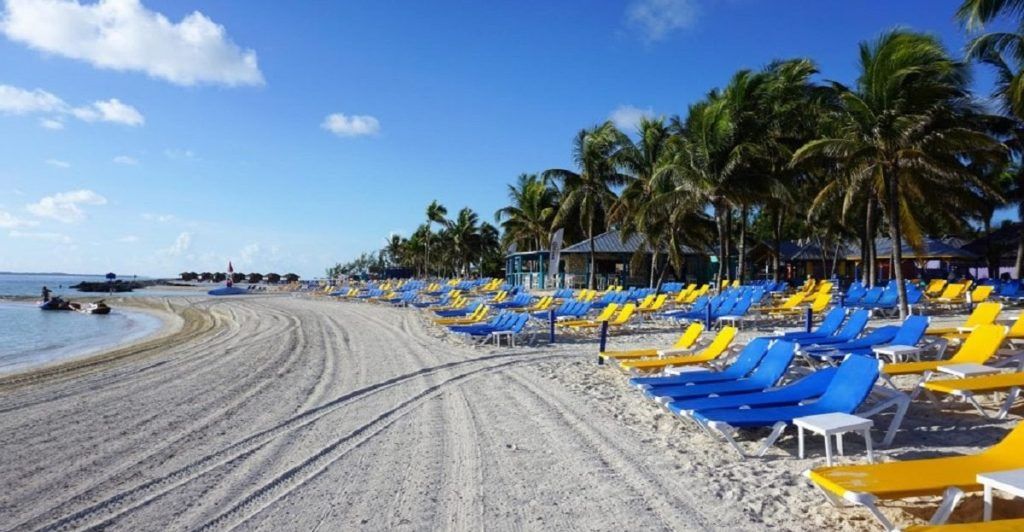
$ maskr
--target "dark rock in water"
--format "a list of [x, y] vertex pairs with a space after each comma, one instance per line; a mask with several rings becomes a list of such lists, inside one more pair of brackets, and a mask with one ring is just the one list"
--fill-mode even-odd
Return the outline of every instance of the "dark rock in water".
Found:
[[82, 292], [97, 292], [101, 293], [114, 292], [130, 292], [135, 289], [139, 289], [159, 284], [157, 280], [149, 281], [127, 281], [117, 280], [112, 283], [102, 282], [81, 282], [70, 287]]

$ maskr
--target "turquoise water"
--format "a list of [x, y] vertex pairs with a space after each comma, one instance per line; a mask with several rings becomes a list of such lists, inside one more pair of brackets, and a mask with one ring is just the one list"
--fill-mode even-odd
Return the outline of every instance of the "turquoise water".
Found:
[[44, 311], [29, 303], [12, 303], [0, 302], [0, 374], [21, 371], [49, 363], [94, 353], [118, 344], [139, 339], [158, 330], [162, 324], [159, 319], [148, 314], [117, 309], [107, 316], [89, 315], [67, 311]]

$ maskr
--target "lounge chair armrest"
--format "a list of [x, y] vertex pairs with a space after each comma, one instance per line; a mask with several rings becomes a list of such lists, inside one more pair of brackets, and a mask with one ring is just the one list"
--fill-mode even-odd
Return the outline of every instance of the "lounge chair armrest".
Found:
[[658, 350], [657, 353], [660, 356], [664, 357], [677, 356], [682, 355], [689, 354], [695, 351], [695, 346], [690, 348], [672, 349], [666, 349]]

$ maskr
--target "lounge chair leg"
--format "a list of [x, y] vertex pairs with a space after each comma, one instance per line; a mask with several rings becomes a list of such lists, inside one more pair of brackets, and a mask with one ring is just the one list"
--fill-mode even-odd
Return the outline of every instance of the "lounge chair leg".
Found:
[[929, 523], [935, 525], [944, 524], [947, 520], [965, 493], [957, 487], [950, 487], [944, 492], [943, 501], [938, 508]]
[[963, 396], [964, 400], [971, 404], [979, 413], [982, 417], [986, 418], [990, 418], [990, 417], [977, 401], [973, 394], [968, 393]]
[[712, 421], [706, 426], [710, 429], [717, 431], [727, 442], [742, 458], [746, 458], [748, 456], [738, 444], [733, 437], [734, 428], [726, 423]]
[[880, 511], [876, 504], [876, 500], [874, 496], [868, 494], [848, 492], [844, 498], [850, 502], [864, 506], [883, 526], [886, 531], [893, 531], [897, 530], [893, 523]]
[[785, 422], [778, 421], [774, 425], [772, 431], [762, 444], [755, 455], [760, 457], [765, 455], [770, 447], [772, 447], [781, 436], [787, 425]]
[[1019, 387], [1012, 387], [1008, 393], [1005, 401], [1002, 407], [996, 416], [997, 419], [1005, 419], [1013, 403], [1015, 402], [1019, 395], [1020, 389]]

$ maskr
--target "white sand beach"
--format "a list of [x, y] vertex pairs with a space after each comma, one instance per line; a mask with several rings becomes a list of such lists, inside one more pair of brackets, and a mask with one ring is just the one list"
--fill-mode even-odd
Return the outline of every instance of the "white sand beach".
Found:
[[[824, 463], [820, 437], [809, 437], [807, 459], [796, 459], [796, 438], [791, 432], [766, 458], [741, 460], [726, 446], [662, 411], [629, 388], [618, 370], [595, 366], [596, 343], [592, 340], [535, 346], [474, 348], [452, 342], [414, 310], [279, 294], [235, 298], [135, 298], [135, 304], [156, 308], [180, 321], [168, 334], [121, 350], [0, 380], [0, 521], [5, 529], [149, 529], [370, 530], [479, 529], [638, 530], [878, 529], [863, 509], [833, 509], [801, 478], [801, 471]], [[893, 448], [880, 450], [885, 459], [974, 451], [997, 441], [1016, 420], [989, 422], [961, 405], [941, 412], [921, 401], [913, 405]], [[931, 513], [933, 502], [887, 506], [885, 511], [902, 524]], [[613, 345], [670, 343], [672, 332], [613, 337]], [[976, 520], [981, 497], [970, 497], [952, 519]], [[845, 461], [864, 461], [862, 443], [850, 436]], [[1009, 501], [996, 509], [1012, 513]]]

